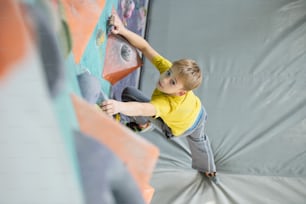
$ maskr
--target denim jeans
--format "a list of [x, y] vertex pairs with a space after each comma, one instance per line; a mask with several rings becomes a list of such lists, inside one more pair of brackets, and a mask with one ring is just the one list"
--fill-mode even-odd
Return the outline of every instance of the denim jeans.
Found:
[[[202, 107], [202, 113], [195, 124], [181, 135], [178, 137], [186, 137], [191, 151], [192, 159], [192, 168], [193, 168], [201, 172], [216, 172], [216, 168], [214, 160], [214, 156], [211, 147], [210, 142], [208, 137], [205, 133], [205, 125], [207, 118], [207, 114], [204, 107]], [[161, 118], [154, 119], [151, 117], [138, 116], [132, 118], [136, 123], [143, 124], [149, 121], [152, 121], [159, 131], [165, 134], [166, 138], [173, 139], [177, 137], [173, 135], [170, 128], [165, 124]], [[145, 102], [149, 102], [150, 100], [148, 97], [144, 96], [141, 91], [133, 87], [126, 87], [122, 93], [122, 101], [126, 102], [130, 101]]]

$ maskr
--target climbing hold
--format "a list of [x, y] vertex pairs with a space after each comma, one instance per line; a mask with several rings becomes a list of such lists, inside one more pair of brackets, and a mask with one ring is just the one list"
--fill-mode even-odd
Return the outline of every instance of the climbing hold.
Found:
[[121, 52], [119, 53], [121, 53], [121, 57], [126, 61], [127, 61], [127, 62], [131, 60], [132, 51], [130, 47], [125, 44], [122, 44], [121, 48]]
[[96, 36], [96, 45], [98, 46], [102, 45], [105, 40], [105, 33], [102, 29], [98, 29]]

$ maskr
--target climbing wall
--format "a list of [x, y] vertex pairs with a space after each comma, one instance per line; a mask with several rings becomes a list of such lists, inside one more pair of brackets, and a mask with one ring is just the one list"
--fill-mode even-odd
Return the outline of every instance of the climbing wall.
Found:
[[[110, 94], [111, 80], [103, 77], [104, 62], [108, 38], [107, 27], [107, 21], [112, 9], [117, 9], [119, 2], [115, 0], [105, 1], [101, 0], [85, 1], [76, 0], [26, 1], [15, 1], [5, 0], [0, 3], [0, 24], [3, 29], [0, 39], [1, 44], [0, 55], [1, 60], [0, 65], [0, 145], [2, 161], [0, 179], [0, 187], [3, 192], [0, 197], [0, 203], [73, 203], [77, 204], [118, 203], [126, 202], [136, 204], [149, 203], [153, 197], [154, 189], [149, 183], [159, 152], [156, 146], [121, 126], [118, 122], [104, 114], [95, 104], [102, 93], [106, 96]], [[123, 56], [123, 60], [131, 62], [130, 57], [134, 58], [133, 70], [142, 62], [134, 49], [125, 43], [117, 57]], [[113, 60], [119, 59], [113, 56]], [[85, 80], [81, 77], [86, 75]]]

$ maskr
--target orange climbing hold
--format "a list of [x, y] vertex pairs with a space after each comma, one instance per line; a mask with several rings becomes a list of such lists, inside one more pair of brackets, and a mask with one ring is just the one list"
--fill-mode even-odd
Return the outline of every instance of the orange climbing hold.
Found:
[[111, 34], [108, 38], [106, 49], [104, 66], [103, 71], [102, 77], [107, 80], [112, 84], [114, 84], [132, 72], [138, 68], [142, 65], [142, 61], [135, 47], [134, 47], [126, 40], [123, 37]]

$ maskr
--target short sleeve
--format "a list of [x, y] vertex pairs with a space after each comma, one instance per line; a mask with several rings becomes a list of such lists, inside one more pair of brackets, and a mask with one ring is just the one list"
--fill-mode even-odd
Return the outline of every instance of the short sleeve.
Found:
[[161, 73], [165, 72], [167, 70], [172, 67], [172, 63], [170, 61], [163, 57], [159, 55], [158, 55], [154, 57], [153, 56], [152, 63], [159, 71]]

